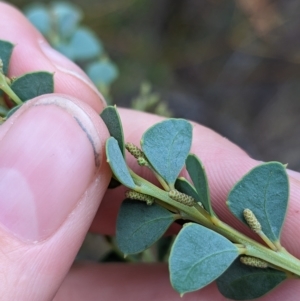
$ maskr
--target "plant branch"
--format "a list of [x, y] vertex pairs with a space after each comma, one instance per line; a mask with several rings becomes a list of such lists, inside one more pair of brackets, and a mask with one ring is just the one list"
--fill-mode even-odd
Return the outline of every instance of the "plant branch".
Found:
[[17, 105], [20, 105], [24, 103], [21, 100], [14, 92], [10, 87], [7, 82], [6, 78], [4, 74], [0, 72], [0, 89], [4, 91]]

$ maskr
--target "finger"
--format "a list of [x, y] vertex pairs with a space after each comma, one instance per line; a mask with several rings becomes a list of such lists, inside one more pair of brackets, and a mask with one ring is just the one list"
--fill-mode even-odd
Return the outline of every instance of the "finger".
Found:
[[[252, 168], [261, 163], [249, 157], [244, 151], [224, 137], [205, 127], [193, 122], [193, 139], [191, 152], [196, 154], [200, 158], [204, 165], [207, 173], [213, 207], [220, 218], [231, 225], [254, 237], [250, 230], [236, 219], [229, 211], [226, 205], [226, 200], [228, 193], [235, 183]], [[299, 211], [300, 213], [300, 181], [296, 179], [295, 174], [290, 176], [290, 200], [287, 215], [282, 234], [282, 243], [293, 255], [300, 256], [300, 241], [296, 239], [297, 235], [296, 231], [300, 226]], [[127, 189], [122, 187], [112, 190], [108, 190], [92, 225], [91, 231], [109, 234], [114, 234], [117, 214], [120, 204], [124, 198], [124, 193]], [[139, 113], [131, 110], [119, 109], [124, 129], [125, 139], [126, 142], [132, 142], [139, 146], [142, 135], [149, 127], [163, 119], [154, 115], [143, 113]], [[135, 160], [132, 156], [128, 155], [127, 160], [129, 165], [136, 173], [153, 180], [153, 177], [148, 169], [138, 166]]]
[[46, 71], [54, 73], [55, 88], [55, 92], [73, 96], [87, 103], [99, 113], [105, 104], [105, 100], [84, 72], [76, 65], [61, 54], [49, 46], [43, 37], [24, 16], [20, 11], [6, 3], [0, 2], [0, 10], [1, 14], [0, 23], [0, 28], [5, 29], [0, 31], [0, 39], [9, 41], [15, 45], [12, 56], [9, 68], [9, 72], [10, 76], [19, 76], [25, 73], [35, 71]]
[[[194, 301], [198, 300], [205, 301], [213, 300], [220, 301], [230, 300], [220, 295], [215, 282], [198, 291], [185, 294], [184, 299], [171, 287], [168, 272], [167, 266], [163, 264], [142, 264], [138, 265], [126, 264], [112, 264], [94, 265], [90, 263], [77, 263], [72, 268], [70, 272], [64, 281], [53, 301], [59, 301], [70, 300], [74, 301], [93, 300], [101, 299], [101, 301], [119, 300], [126, 301], [136, 300], [151, 301], [155, 300], [174, 301]], [[294, 284], [298, 280], [294, 280], [283, 283], [273, 291], [258, 300], [265, 301], [280, 301], [284, 300], [297, 301], [300, 291], [300, 287]]]
[[96, 112], [84, 103], [70, 97], [53, 94], [40, 97], [26, 103], [0, 128], [1, 137], [0, 146], [0, 237], [1, 241], [0, 264], [0, 294], [2, 300], [20, 300], [29, 301], [51, 300], [72, 263], [89, 227], [108, 184], [111, 174], [105, 159], [104, 144], [108, 136], [107, 130]]

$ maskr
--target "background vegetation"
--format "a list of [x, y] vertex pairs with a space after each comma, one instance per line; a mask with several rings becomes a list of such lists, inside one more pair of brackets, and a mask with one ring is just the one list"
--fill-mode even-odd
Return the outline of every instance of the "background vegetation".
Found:
[[[278, 160], [284, 163], [289, 163], [290, 168], [300, 170], [300, 161], [299, 157], [300, 143], [298, 136], [300, 125], [299, 117], [300, 105], [299, 97], [300, 91], [300, 38], [300, 2], [295, 0], [229, 0], [225, 1], [207, 0], [88, 0], [82, 1], [76, 0], [71, 2], [81, 7], [85, 16], [83, 23], [95, 31], [102, 41], [108, 54], [119, 68], [119, 78], [112, 86], [111, 93], [113, 98], [119, 105], [128, 106], [132, 98], [137, 95], [142, 82], [147, 81], [151, 82], [155, 91], [160, 93], [169, 104], [175, 116], [189, 118], [209, 126], [243, 147], [255, 158], [263, 160]], [[31, 2], [22, 0], [14, 0], [10, 2], [22, 9]], [[46, 3], [50, 1], [38, 1]]]

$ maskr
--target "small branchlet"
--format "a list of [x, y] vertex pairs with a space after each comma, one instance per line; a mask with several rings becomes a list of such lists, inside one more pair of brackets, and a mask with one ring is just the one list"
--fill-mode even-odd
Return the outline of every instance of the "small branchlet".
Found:
[[[170, 198], [178, 202], [190, 207], [194, 206], [196, 202], [196, 200], [192, 197], [183, 193], [182, 193], [175, 189], [171, 189], [168, 194]], [[201, 205], [202, 207], [202, 204], [198, 204]]]
[[144, 194], [131, 190], [127, 191], [125, 193], [126, 198], [132, 199], [133, 200], [137, 200], [144, 201], [148, 204], [146, 205], [152, 205], [154, 203], [155, 199], [154, 197]]
[[144, 154], [137, 146], [132, 143], [127, 143], [126, 142], [125, 147], [131, 155], [132, 155], [137, 159], [141, 157], [144, 157]]
[[125, 147], [132, 156], [136, 158], [138, 163], [140, 166], [144, 166], [148, 167], [150, 166], [148, 161], [145, 156], [142, 150], [137, 147], [137, 146], [132, 143], [127, 143], [126, 142]]
[[262, 239], [272, 250], [276, 251], [280, 250], [281, 246], [279, 242], [276, 244], [273, 242], [263, 233], [262, 228], [260, 223], [257, 219], [253, 212], [249, 209], [245, 209], [243, 212], [244, 217], [251, 230], [258, 234]]
[[145, 157], [141, 157], [137, 158], [137, 161], [140, 166], [144, 166], [149, 167], [149, 164]]
[[253, 212], [249, 209], [245, 209], [243, 212], [244, 217], [247, 223], [253, 232], [258, 233], [262, 230], [260, 222], [257, 219]]
[[268, 268], [268, 263], [265, 261], [255, 257], [247, 256], [241, 256], [240, 258], [240, 262], [246, 265], [259, 268]]

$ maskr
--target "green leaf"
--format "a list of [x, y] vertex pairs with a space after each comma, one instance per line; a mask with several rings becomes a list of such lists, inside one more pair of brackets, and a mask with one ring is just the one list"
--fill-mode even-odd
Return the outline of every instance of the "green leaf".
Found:
[[33, 98], [44, 94], [53, 93], [54, 89], [54, 82], [52, 73], [44, 72], [34, 72], [32, 73], [28, 73], [22, 76], [17, 78], [11, 85], [11, 89], [17, 94], [22, 101], [26, 101]]
[[239, 219], [243, 222], [246, 223], [243, 216], [244, 209], [250, 209], [254, 214], [262, 226], [262, 230], [269, 239], [274, 242], [279, 240], [282, 226], [284, 222], [289, 196], [289, 184], [285, 166], [277, 162], [271, 162], [260, 165], [253, 169], [240, 180], [232, 189], [229, 194], [227, 204], [231, 212]]
[[50, 32], [51, 28], [51, 24], [50, 15], [45, 5], [36, 3], [36, 4], [31, 5], [27, 8], [24, 10], [25, 14], [28, 19], [43, 35], [47, 35]]
[[73, 51], [73, 56], [74, 60], [83, 60], [95, 58], [97, 56], [101, 55], [102, 51], [103, 53], [103, 48], [99, 40], [93, 32], [86, 28], [81, 27], [76, 30], [72, 36], [70, 41], [69, 46]]
[[243, 264], [237, 259], [217, 280], [217, 284], [218, 288], [222, 295], [228, 298], [236, 300], [247, 300], [261, 297], [262, 296], [267, 293], [278, 285], [287, 278], [285, 273], [280, 271], [268, 268], [266, 269], [258, 268], [247, 266]]
[[56, 44], [52, 46], [56, 49], [56, 50], [64, 55], [69, 58], [69, 59], [74, 61], [75, 60], [74, 55], [74, 50], [70, 45], [69, 43], [65, 43], [64, 41], [60, 41]]
[[188, 222], [178, 234], [172, 247], [169, 262], [169, 266], [171, 283], [175, 290], [182, 294], [200, 289], [209, 284], [223, 273], [239, 255], [238, 248], [228, 240], [219, 234], [198, 224]]
[[51, 15], [52, 15], [56, 30], [58, 31], [61, 37], [65, 40], [69, 38], [74, 32], [78, 26], [79, 22], [82, 18], [82, 13], [80, 9], [76, 6], [74, 4], [60, 1], [61, 2], [56, 2], [51, 5]]
[[197, 202], [201, 202], [200, 198], [195, 189], [185, 178], [180, 177], [179, 179], [178, 177], [175, 183], [175, 188], [179, 191], [188, 195], [194, 198]]
[[9, 64], [9, 63], [14, 45], [8, 41], [0, 40], [0, 59], [2, 60], [3, 66], [3, 72], [6, 76], [7, 75]]
[[118, 75], [118, 70], [116, 66], [111, 62], [107, 60], [100, 60], [102, 61], [97, 61], [92, 63], [88, 66], [86, 70], [87, 74], [95, 84], [97, 86], [102, 84], [106, 85], [110, 85], [117, 77]]
[[187, 156], [190, 150], [192, 139], [192, 126], [188, 121], [181, 119], [168, 119], [153, 126], [146, 131], [142, 137], [141, 144], [143, 151], [153, 167], [168, 184], [172, 186], [175, 182], [184, 165]]
[[143, 202], [127, 199], [122, 203], [117, 220], [116, 238], [119, 249], [125, 254], [135, 254], [143, 251], [148, 248], [158, 240], [175, 220], [175, 215], [162, 207], [154, 203], [150, 206]]
[[123, 129], [119, 114], [115, 106], [107, 106], [102, 112], [100, 115], [106, 125], [111, 136], [115, 138], [118, 142], [118, 144], [123, 155], [124, 157], [125, 155], [125, 147]]
[[110, 137], [106, 142], [106, 149], [107, 161], [109, 164], [114, 174], [118, 181], [122, 183], [125, 186], [129, 188], [134, 189], [136, 185], [135, 184], [130, 174], [127, 166], [120, 149], [117, 141], [114, 137]]
[[[118, 144], [122, 153], [123, 157], [125, 157], [125, 151], [124, 138], [122, 124], [117, 110], [115, 106], [109, 106], [104, 109], [100, 115], [106, 125], [111, 136], [115, 138], [118, 142]], [[109, 189], [113, 189], [121, 185], [121, 183], [112, 177], [108, 187]]]
[[215, 215], [211, 205], [209, 189], [208, 183], [205, 170], [204, 167], [201, 162], [197, 157], [196, 155], [190, 154], [189, 154], [186, 160], [186, 168], [192, 180], [201, 202], [206, 210], [211, 214], [209, 215]]

